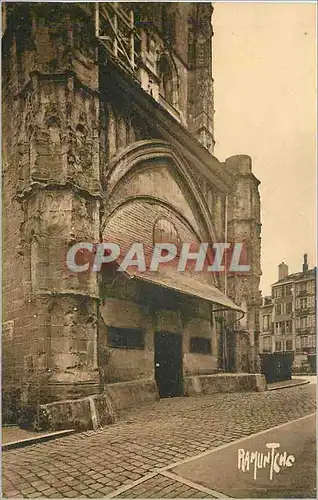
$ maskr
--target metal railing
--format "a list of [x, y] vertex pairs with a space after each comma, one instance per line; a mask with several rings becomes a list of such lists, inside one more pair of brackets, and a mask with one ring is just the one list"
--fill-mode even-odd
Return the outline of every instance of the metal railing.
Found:
[[95, 32], [97, 37], [103, 44], [110, 55], [121, 67], [130, 72], [135, 72], [137, 68], [139, 59], [141, 55], [141, 39], [135, 24], [134, 11], [129, 5], [124, 3], [108, 2], [103, 3], [95, 2]]

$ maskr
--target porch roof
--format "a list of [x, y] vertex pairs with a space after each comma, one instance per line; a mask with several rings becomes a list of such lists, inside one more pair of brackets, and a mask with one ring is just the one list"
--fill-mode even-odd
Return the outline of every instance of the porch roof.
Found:
[[226, 296], [215, 286], [197, 277], [194, 273], [184, 272], [172, 272], [171, 269], [165, 273], [162, 271], [148, 271], [142, 272], [130, 269], [126, 273], [130, 279], [136, 279], [169, 289], [187, 295], [197, 297], [222, 306], [222, 309], [230, 309], [239, 312], [244, 313], [244, 310], [233, 302], [230, 298]]

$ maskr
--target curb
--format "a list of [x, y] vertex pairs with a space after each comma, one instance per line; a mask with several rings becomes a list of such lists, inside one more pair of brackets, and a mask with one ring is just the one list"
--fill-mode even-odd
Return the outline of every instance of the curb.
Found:
[[298, 386], [309, 384], [311, 382], [308, 380], [304, 380], [306, 381], [300, 381], [296, 383], [292, 384], [288, 384], [280, 386], [274, 387], [268, 387], [267, 390], [270, 391], [278, 390], [282, 389], [291, 388]]
[[7, 443], [2, 445], [2, 451], [7, 451], [13, 449], [25, 447], [31, 445], [49, 441], [62, 437], [65, 437], [75, 433], [75, 429], [69, 429], [46, 434], [39, 436], [20, 440]]

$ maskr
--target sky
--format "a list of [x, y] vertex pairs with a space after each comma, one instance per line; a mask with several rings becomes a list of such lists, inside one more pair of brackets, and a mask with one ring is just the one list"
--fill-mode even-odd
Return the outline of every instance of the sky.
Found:
[[214, 30], [213, 49], [215, 104], [215, 136], [216, 140], [215, 155], [221, 160], [235, 154], [247, 154], [252, 157], [253, 172], [260, 181], [262, 236], [262, 275], [260, 288], [264, 294], [270, 294], [270, 285], [278, 279], [278, 264], [283, 261], [289, 265], [289, 273], [302, 270], [303, 254], [307, 253], [310, 267], [316, 266], [316, 63], [316, 4], [301, 2], [293, 3], [253, 3], [215, 2], [214, 6], [213, 23]]

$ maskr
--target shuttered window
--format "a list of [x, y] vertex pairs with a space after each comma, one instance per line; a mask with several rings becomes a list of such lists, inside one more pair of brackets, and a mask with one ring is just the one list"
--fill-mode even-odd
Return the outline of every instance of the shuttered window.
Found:
[[144, 331], [140, 329], [121, 328], [113, 327], [108, 327], [107, 330], [108, 334], [107, 343], [109, 347], [117, 348], [136, 349], [144, 349]]
[[211, 339], [206, 338], [202, 337], [192, 337], [190, 340], [190, 352], [192, 353], [205, 354], [211, 354], [212, 351], [211, 346]]

